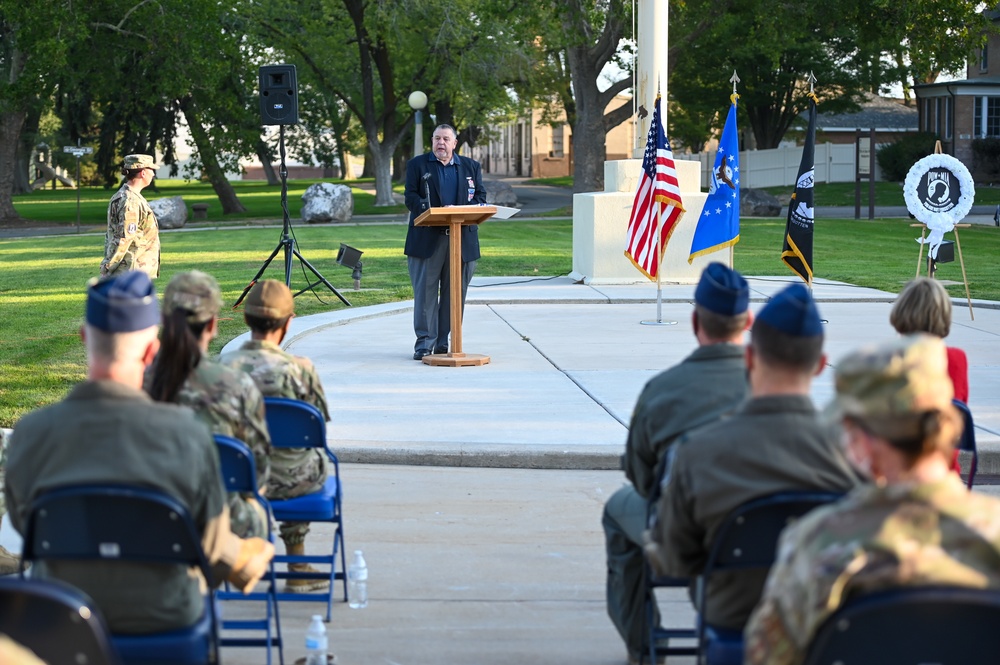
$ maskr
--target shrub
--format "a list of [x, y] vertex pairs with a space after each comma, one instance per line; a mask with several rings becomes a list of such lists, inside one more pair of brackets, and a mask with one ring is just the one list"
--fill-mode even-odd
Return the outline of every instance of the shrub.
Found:
[[906, 135], [893, 143], [886, 145], [878, 149], [876, 157], [884, 178], [889, 181], [898, 182], [904, 181], [908, 171], [918, 160], [933, 153], [937, 135], [929, 132], [919, 132]]
[[973, 173], [976, 179], [993, 181], [1000, 173], [1000, 138], [984, 138], [973, 140], [971, 145], [973, 153]]

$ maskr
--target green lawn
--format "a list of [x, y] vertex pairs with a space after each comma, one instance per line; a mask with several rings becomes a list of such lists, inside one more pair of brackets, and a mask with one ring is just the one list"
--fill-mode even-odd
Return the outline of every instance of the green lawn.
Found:
[[[22, 413], [61, 398], [71, 385], [84, 377], [84, 353], [77, 334], [82, 318], [86, 281], [96, 274], [104, 244], [102, 234], [0, 241], [0, 426], [11, 426]], [[301, 253], [357, 307], [412, 298], [402, 250], [405, 228], [401, 225], [325, 225], [293, 227]], [[917, 255], [916, 233], [907, 220], [819, 220], [815, 228], [815, 276], [896, 292], [914, 275]], [[197, 268], [210, 272], [219, 280], [227, 306], [232, 304], [280, 239], [279, 228], [223, 229], [162, 234], [164, 271], [157, 283], [161, 291], [176, 272]], [[572, 222], [566, 218], [541, 221], [490, 223], [480, 229], [484, 255], [476, 271], [481, 276], [562, 275], [572, 268]], [[770, 219], [743, 220], [741, 242], [735, 248], [736, 267], [747, 275], [790, 275], [779, 256], [785, 221]], [[1000, 228], [980, 226], [960, 231], [972, 296], [1000, 301]], [[350, 270], [334, 263], [341, 242], [364, 251], [362, 291], [353, 291]], [[332, 293], [319, 287], [316, 297], [307, 293], [295, 299], [299, 316], [344, 308]], [[244, 330], [241, 313], [227, 308], [222, 314], [220, 338], [212, 346], [212, 353]], [[940, 279], [962, 281], [958, 262], [940, 266]], [[279, 255], [264, 277], [284, 278]], [[296, 260], [292, 286], [297, 290], [307, 283]], [[961, 285], [948, 290], [956, 297], [964, 295]]]
[[[915, 276], [919, 246], [914, 239], [920, 236], [919, 229], [910, 227], [910, 219], [878, 219], [874, 220], [818, 219], [815, 226], [814, 247], [814, 273], [816, 277], [845, 282], [897, 293], [904, 283]], [[793, 274], [779, 259], [785, 224], [783, 219], [743, 219], [741, 223], [741, 240], [735, 247], [735, 268], [747, 275], [789, 275]], [[1000, 253], [1000, 228], [989, 226], [973, 226], [959, 231], [972, 298], [1000, 300], [1000, 266], [996, 260]], [[937, 277], [942, 280], [962, 282], [961, 268], [957, 256], [954, 263], [939, 264]], [[960, 285], [946, 287], [953, 297], [965, 297], [964, 287]]]
[[[855, 182], [844, 183], [816, 183], [814, 190], [814, 205], [819, 206], [840, 206], [853, 208], [855, 204]], [[902, 183], [875, 182], [875, 206], [905, 206]], [[979, 185], [976, 189], [974, 205], [987, 205], [994, 206], [1000, 203], [1000, 188]], [[794, 189], [794, 183], [787, 186], [762, 188], [775, 196], [783, 203], [787, 203]], [[861, 185], [861, 195], [862, 215], [867, 215], [868, 195], [869, 184], [864, 181]]]
[[[232, 183], [238, 197], [247, 209], [244, 213], [223, 215], [218, 199], [209, 183], [166, 179], [153, 182], [157, 190], [147, 188], [143, 193], [148, 200], [180, 195], [189, 206], [194, 203], [206, 203], [210, 206], [207, 213], [209, 221], [260, 219], [281, 219], [280, 186], [268, 186], [265, 181], [236, 181]], [[22, 217], [35, 221], [75, 225], [77, 212], [77, 189], [60, 188], [55, 190], [45, 189], [14, 197], [14, 207]], [[374, 190], [369, 181], [331, 181], [351, 186], [354, 197], [354, 213], [358, 215], [403, 213], [407, 210], [402, 204], [403, 184], [393, 187], [400, 205], [384, 207], [374, 207]], [[81, 226], [105, 225], [108, 202], [115, 190], [101, 187], [84, 187], [79, 191]], [[290, 180], [287, 184], [287, 198], [289, 213], [292, 220], [300, 219], [303, 193], [309, 185], [319, 182], [332, 182], [325, 180]]]
[[[0, 241], [0, 426], [11, 426], [22, 413], [61, 398], [70, 386], [84, 377], [84, 353], [78, 337], [87, 280], [96, 275], [103, 250], [103, 234]], [[357, 307], [413, 298], [403, 252], [404, 225], [317, 225], [293, 227], [300, 253]], [[162, 234], [163, 271], [157, 283], [160, 292], [175, 273], [196, 268], [210, 272], [219, 280], [225, 304], [232, 305], [280, 239], [280, 228], [206, 230]], [[485, 225], [480, 233], [488, 258], [479, 263], [477, 275], [561, 275], [571, 271], [571, 224], [568, 220], [521, 222], [499, 222]], [[307, 293], [296, 298], [296, 313], [302, 316], [346, 307], [322, 285], [314, 296]], [[350, 269], [334, 263], [341, 242], [363, 251], [362, 291], [354, 292]], [[219, 338], [212, 346], [213, 353], [245, 329], [241, 313], [227, 308], [222, 312]], [[297, 290], [308, 284], [298, 261], [294, 262], [292, 287]], [[280, 253], [264, 276], [283, 280], [283, 265]]]

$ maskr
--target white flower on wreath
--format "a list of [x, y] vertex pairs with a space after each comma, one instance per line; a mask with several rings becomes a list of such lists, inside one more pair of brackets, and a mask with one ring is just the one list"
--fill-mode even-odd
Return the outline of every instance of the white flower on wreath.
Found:
[[[944, 154], [932, 154], [916, 162], [908, 172], [904, 184], [904, 198], [908, 211], [919, 221], [926, 225], [930, 233], [926, 239], [917, 241], [930, 245], [929, 255], [932, 259], [936, 259], [938, 249], [942, 242], [945, 233], [953, 231], [956, 224], [967, 216], [973, 204], [975, 193], [974, 181], [967, 167], [953, 156]], [[917, 189], [920, 182], [931, 169], [943, 168], [951, 172], [959, 182], [961, 192], [957, 206], [946, 212], [934, 212], [924, 207], [918, 196]]]

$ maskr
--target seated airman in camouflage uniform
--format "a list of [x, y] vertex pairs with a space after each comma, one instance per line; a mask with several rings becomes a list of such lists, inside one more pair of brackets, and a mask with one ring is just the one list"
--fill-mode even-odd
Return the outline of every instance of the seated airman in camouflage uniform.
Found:
[[141, 192], [153, 182], [156, 167], [152, 155], [130, 154], [125, 157], [122, 172], [125, 182], [112, 198], [108, 206], [105, 255], [100, 267], [101, 277], [120, 274], [133, 269], [144, 272], [151, 278], [159, 277], [160, 245], [156, 217]]
[[895, 587], [925, 585], [953, 585], [1000, 589], [1000, 499], [969, 492], [956, 474], [950, 472], [951, 453], [962, 431], [962, 419], [952, 405], [952, 386], [948, 375], [945, 345], [940, 339], [925, 335], [914, 335], [855, 352], [837, 364], [836, 377], [837, 396], [826, 412], [843, 423], [843, 443], [852, 462], [876, 482], [853, 491], [843, 500], [810, 513], [784, 531], [779, 544], [778, 559], [769, 576], [762, 599], [746, 627], [746, 664], [790, 665], [801, 663], [818, 626], [849, 597]]
[[[279, 345], [286, 335], [293, 315], [293, 296], [285, 284], [276, 280], [265, 280], [254, 285], [245, 301], [244, 315], [252, 337], [237, 350], [223, 355], [220, 362], [249, 374], [264, 396], [286, 397], [307, 402], [318, 408], [326, 421], [330, 421], [325, 395], [314, 366], [308, 359], [286, 353]], [[328, 474], [326, 457], [315, 449], [274, 449], [271, 455], [271, 473], [267, 495], [276, 498], [290, 498], [318, 491], [325, 483]], [[280, 524], [280, 533], [289, 555], [303, 555], [305, 538], [309, 530], [308, 523], [287, 523]], [[311, 591], [328, 588], [329, 582], [325, 580], [290, 579], [285, 587], [290, 591]], [[290, 564], [289, 568], [295, 572], [315, 571], [309, 564]]]
[[[219, 286], [213, 277], [199, 270], [177, 274], [170, 282], [164, 293], [160, 350], [154, 363], [145, 374], [144, 389], [157, 401], [174, 403], [191, 408], [213, 433], [234, 437], [246, 443], [254, 455], [260, 494], [265, 495], [270, 472], [270, 437], [267, 429], [262, 395], [249, 376], [208, 357], [209, 344], [218, 332], [217, 318], [222, 302]], [[229, 492], [230, 520], [232, 531], [242, 537], [256, 536], [267, 537], [266, 512], [252, 497]]]

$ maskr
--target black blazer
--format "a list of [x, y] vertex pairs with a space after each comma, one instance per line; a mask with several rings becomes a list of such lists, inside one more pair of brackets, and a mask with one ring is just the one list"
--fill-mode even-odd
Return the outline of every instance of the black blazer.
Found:
[[[406, 206], [410, 212], [408, 229], [404, 249], [404, 255], [420, 258], [430, 258], [442, 231], [440, 227], [414, 227], [414, 219], [427, 208], [441, 206], [438, 161], [432, 152], [410, 159], [407, 166], [404, 200]], [[459, 191], [464, 193], [468, 190], [464, 185], [470, 178], [474, 184], [475, 191], [470, 201], [458, 201], [463, 205], [486, 204], [486, 191], [483, 185], [480, 164], [471, 158], [456, 155], [458, 162]], [[477, 225], [467, 225], [462, 228], [462, 262], [474, 261], [480, 258], [480, 252]], [[427, 172], [432, 174], [427, 183], [430, 195], [430, 204], [424, 198], [424, 183], [422, 178]]]

